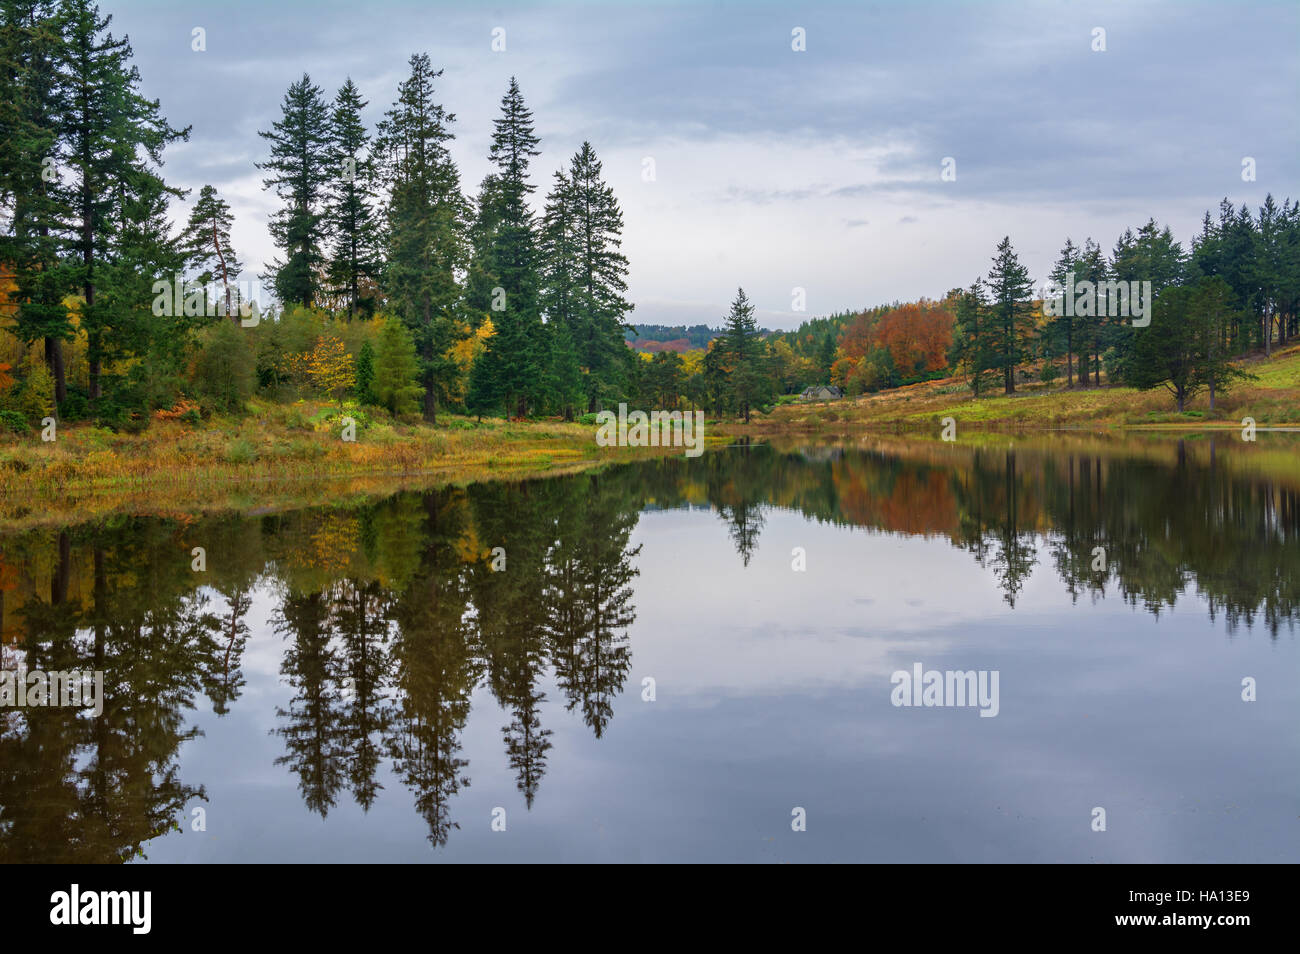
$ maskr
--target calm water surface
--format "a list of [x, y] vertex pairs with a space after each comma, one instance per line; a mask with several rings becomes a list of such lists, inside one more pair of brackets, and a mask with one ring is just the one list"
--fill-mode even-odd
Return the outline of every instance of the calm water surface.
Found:
[[[701, 456], [624, 464], [580, 476], [470, 486], [290, 512], [177, 519], [123, 517], [105, 524], [0, 534], [0, 619], [6, 668], [103, 670], [107, 700], [103, 716], [57, 708], [0, 709], [0, 861], [852, 861], [1300, 861], [1300, 668], [1294, 626], [1300, 606], [1300, 500], [1294, 439], [1264, 434], [1253, 447], [1226, 438], [1120, 444], [1078, 440], [966, 448], [879, 440], [819, 448], [734, 447]], [[892, 673], [923, 669], [998, 672], [999, 709], [894, 706]], [[194, 546], [205, 548], [206, 571], [191, 570]], [[1093, 831], [1094, 808], [1105, 808], [1106, 831]], [[794, 809], [806, 812], [806, 831], [791, 830]], [[1246, 678], [1255, 680], [1257, 701], [1242, 701]]]

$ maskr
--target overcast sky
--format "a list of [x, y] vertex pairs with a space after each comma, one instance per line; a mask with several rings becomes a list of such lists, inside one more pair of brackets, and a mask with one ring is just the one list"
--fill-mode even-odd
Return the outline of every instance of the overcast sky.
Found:
[[[146, 94], [158, 98], [173, 125], [193, 125], [191, 140], [166, 152], [168, 182], [191, 189], [211, 182], [234, 208], [236, 251], [253, 271], [276, 255], [265, 225], [276, 204], [253, 164], [267, 156], [257, 131], [271, 128], [287, 86], [306, 71], [330, 98], [349, 74], [367, 99], [371, 127], [392, 102], [412, 52], [426, 52], [444, 73], [437, 94], [456, 118], [452, 148], [467, 194], [474, 195], [486, 170], [491, 123], [511, 74], [517, 77], [543, 143], [532, 170], [538, 208], [551, 177], [586, 139], [593, 144], [624, 211], [633, 321], [719, 325], [738, 284], [746, 288], [765, 327], [788, 328], [811, 316], [943, 293], [986, 272], [995, 245], [1006, 233], [1040, 282], [1065, 237], [1095, 236], [1108, 251], [1123, 229], [1155, 216], [1188, 245], [1203, 212], [1225, 196], [1257, 206], [1267, 192], [1300, 198], [1300, 2], [933, 2], [484, 4], [467, 2], [248, 2], [105, 0], [114, 33], [130, 35]], [[1258, 180], [1242, 181], [1242, 158], [1255, 159]], [[206, 52], [191, 50], [193, 28], [206, 29]], [[955, 159], [956, 181], [940, 180], [944, 157]], [[806, 313], [792, 310], [794, 288], [806, 289]], [[492, 51], [493, 29], [505, 29], [505, 52]], [[792, 50], [793, 29], [805, 31], [806, 51]], [[1105, 29], [1105, 52], [1093, 52], [1096, 27]], [[643, 181], [644, 158], [654, 159], [655, 180]]]

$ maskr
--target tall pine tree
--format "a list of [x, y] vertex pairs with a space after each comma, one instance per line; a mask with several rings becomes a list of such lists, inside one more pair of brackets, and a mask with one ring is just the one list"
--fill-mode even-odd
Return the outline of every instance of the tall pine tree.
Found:
[[468, 304], [477, 316], [490, 312], [495, 333], [487, 342], [487, 360], [495, 379], [495, 388], [512, 413], [523, 416], [540, 405], [545, 386], [549, 349], [538, 306], [539, 275], [536, 225], [528, 200], [535, 188], [527, 179], [530, 159], [539, 154], [531, 113], [525, 105], [517, 82], [513, 77], [501, 103], [501, 116], [495, 119], [489, 158], [496, 168], [483, 180], [473, 230], [473, 264], [469, 273]]
[[1020, 262], [1007, 235], [999, 244], [986, 282], [989, 293], [989, 316], [991, 323], [991, 352], [995, 367], [1002, 372], [1005, 394], [1014, 393], [1017, 366], [1023, 361], [1027, 343], [1033, 331], [1033, 319], [1030, 299], [1033, 286], [1027, 270]]
[[723, 337], [723, 348], [730, 364], [728, 379], [735, 405], [748, 424], [752, 407], [761, 400], [766, 380], [764, 369], [764, 347], [754, 316], [754, 307], [740, 287], [738, 291], [727, 317]]
[[196, 271], [196, 281], [203, 286], [217, 281], [222, 284], [224, 314], [232, 320], [238, 321], [237, 309], [239, 302], [230, 285], [242, 271], [242, 266], [233, 250], [230, 234], [234, 219], [229, 206], [211, 185], [203, 185], [186, 225], [183, 240], [183, 248], [187, 266]]
[[341, 171], [330, 167], [329, 110], [319, 89], [305, 72], [301, 79], [291, 84], [283, 99], [282, 114], [269, 131], [259, 131], [259, 135], [270, 142], [270, 158], [257, 166], [271, 174], [262, 182], [265, 189], [273, 189], [283, 204], [271, 221], [270, 231], [285, 260], [273, 263], [275, 293], [283, 304], [295, 303], [308, 307], [315, 305], [320, 297], [320, 276], [325, 257], [326, 231], [324, 216], [324, 202], [329, 188]]
[[[1070, 308], [1061, 307], [1059, 313], [1053, 317], [1048, 327], [1049, 332], [1056, 342], [1055, 350], [1065, 354], [1067, 374], [1067, 388], [1073, 388], [1074, 378], [1074, 359], [1078, 329], [1071, 302]], [[1068, 236], [1059, 256], [1049, 275], [1057, 287], [1062, 303], [1068, 292], [1068, 287], [1075, 273], [1079, 260], [1079, 250], [1073, 243]]]
[[68, 106], [68, 89], [59, 83], [59, 61], [66, 53], [63, 21], [50, 0], [3, 0], [0, 4], [0, 156], [0, 208], [4, 212], [0, 238], [0, 259], [11, 272], [14, 284], [6, 311], [18, 339], [30, 345], [43, 343], [45, 363], [54, 378], [56, 406], [67, 398], [62, 342], [72, 337], [73, 329], [63, 299], [76, 281], [70, 264], [60, 256], [62, 240], [72, 220], [70, 197], [60, 178], [59, 134]]
[[624, 298], [628, 263], [621, 251], [622, 213], [611, 188], [601, 178], [601, 164], [589, 142], [585, 142], [573, 158], [567, 174], [557, 173], [554, 186], [547, 200], [542, 235], [543, 275], [543, 301], [548, 320], [566, 322], [578, 347], [580, 361], [586, 372], [587, 411], [596, 411], [603, 401], [625, 392], [630, 351], [624, 343], [625, 319], [634, 306]]
[[[130, 44], [108, 32], [111, 16], [100, 16], [97, 6], [88, 0], [65, 0], [61, 7], [67, 36], [58, 79], [66, 93], [67, 109], [60, 132], [65, 152], [60, 161], [69, 171], [74, 230], [69, 245], [77, 260], [76, 278], [82, 297], [82, 326], [86, 332], [90, 399], [96, 403], [102, 396], [103, 365], [107, 358], [132, 354], [128, 336], [118, 339], [114, 322], [124, 318], [124, 312], [107, 306], [97, 298], [106, 267], [118, 256], [141, 263], [166, 263], [172, 253], [155, 226], [156, 206], [162, 193], [178, 198], [182, 193], [165, 185], [156, 171], [165, 145], [188, 137], [190, 129], [174, 130], [160, 114], [158, 101], [145, 100], [137, 90], [141, 77], [131, 62]], [[132, 232], [134, 246], [124, 255], [120, 246], [131, 217], [126, 203], [134, 203], [136, 223], [143, 225]]]
[[467, 238], [469, 207], [460, 190], [459, 175], [446, 144], [454, 137], [449, 128], [455, 117], [434, 100], [434, 82], [443, 71], [434, 71], [426, 53], [410, 57], [410, 76], [400, 85], [398, 100], [380, 125], [375, 149], [391, 195], [387, 212], [388, 256], [383, 282], [391, 305], [412, 333], [420, 359], [425, 417], [435, 422], [439, 403], [457, 390], [460, 368], [449, 352], [462, 333], [463, 289], [459, 280], [468, 262]]
[[345, 299], [349, 318], [357, 316], [363, 289], [378, 273], [377, 224], [374, 208], [373, 166], [369, 154], [370, 137], [361, 119], [361, 112], [367, 105], [350, 76], [337, 92], [330, 118], [330, 162], [333, 172], [325, 204], [325, 223], [333, 238], [327, 272], [331, 291]]

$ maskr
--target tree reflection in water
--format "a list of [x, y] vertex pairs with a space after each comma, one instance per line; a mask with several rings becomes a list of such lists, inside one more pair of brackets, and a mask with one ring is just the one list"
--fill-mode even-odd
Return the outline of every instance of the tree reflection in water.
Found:
[[[1073, 600], [1111, 593], [1158, 616], [1191, 591], [1231, 629], [1260, 622], [1272, 636], [1295, 622], [1300, 601], [1300, 492], [1296, 484], [1225, 466], [1225, 453], [1199, 444], [1136, 454], [1080, 444], [1054, 451], [893, 445], [882, 440], [867, 448], [780, 451], [764, 445], [738, 447], [694, 459], [664, 458], [566, 477], [445, 489], [352, 505], [254, 517], [122, 518], [103, 524], [0, 537], [0, 626], [6, 667], [104, 670], [106, 702], [102, 717], [55, 708], [0, 711], [0, 861], [123, 861], [141, 854], [149, 840], [185, 822], [184, 807], [206, 793], [180, 779], [180, 746], [198, 732], [192, 717], [202, 695], [220, 717], [241, 704], [243, 661], [258, 593], [274, 598], [273, 629], [283, 641], [280, 672], [291, 694], [274, 730], [307, 808], [323, 816], [347, 796], [367, 811], [380, 796], [386, 758], [439, 847], [456, 827], [451, 806], [471, 775], [460, 744], [475, 688], [485, 687], [509, 716], [501, 736], [505, 759], [529, 808], [542, 790], [553, 734], [542, 722], [545, 680], [552, 678], [565, 706], [600, 738], [631, 673], [637, 555], [631, 539], [642, 509], [708, 505], [717, 513], [746, 567], [760, 545], [765, 513], [775, 507], [834, 525], [946, 539], [984, 566], [1012, 608], [1033, 568], [1050, 565]], [[206, 547], [207, 572], [191, 571], [190, 548]], [[493, 547], [505, 549], [505, 569], [493, 570]]]

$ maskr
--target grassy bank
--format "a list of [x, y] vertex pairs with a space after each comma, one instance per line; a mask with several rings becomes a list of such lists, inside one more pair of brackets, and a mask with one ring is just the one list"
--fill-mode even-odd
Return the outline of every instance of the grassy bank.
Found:
[[682, 453], [680, 448], [598, 448], [593, 427], [553, 421], [523, 423], [445, 416], [438, 426], [384, 422], [357, 429], [355, 442], [344, 441], [330, 406], [317, 401], [289, 405], [255, 401], [244, 418], [214, 418], [194, 424], [160, 419], [140, 434], [117, 433], [89, 425], [60, 427], [55, 442], [42, 442], [40, 433], [0, 436], [0, 518], [8, 528], [87, 520], [119, 512], [194, 513], [218, 509], [267, 510], [451, 483], [569, 472], [633, 458]]
[[[8, 528], [89, 520], [120, 512], [195, 513], [218, 509], [271, 510], [451, 483], [570, 472], [632, 458], [682, 453], [674, 448], [599, 448], [593, 427], [555, 421], [513, 422], [446, 416], [437, 428], [423, 423], [365, 422], [352, 442], [342, 440], [337, 410], [323, 402], [279, 403], [254, 400], [247, 416], [198, 421], [157, 420], [141, 434], [124, 434], [84, 424], [61, 427], [54, 442], [42, 442], [40, 432], [0, 436], [0, 518]], [[709, 423], [709, 444], [727, 443], [731, 436], [828, 440], [856, 434], [908, 434], [913, 439], [937, 439], [943, 417], [955, 418], [961, 443], [1000, 440], [999, 434], [1054, 430], [1120, 433], [1130, 431], [1240, 431], [1242, 417], [1253, 417], [1260, 428], [1300, 427], [1300, 346], [1243, 366], [1257, 377], [1239, 384], [1211, 413], [1203, 394], [1178, 415], [1164, 390], [1142, 392], [1120, 387], [1069, 390], [1028, 384], [1016, 396], [974, 396], [954, 378], [836, 402], [785, 405], [745, 423]], [[1274, 448], [1285, 471], [1294, 465], [1295, 445]]]
[[[1014, 451], [1024, 467], [1033, 467], [1037, 461], [1069, 459], [1111, 459], [1142, 460], [1163, 468], [1182, 466], [1215, 468], [1239, 480], [1263, 480], [1294, 489], [1300, 489], [1300, 433], [1262, 433], [1255, 442], [1241, 441], [1239, 431], [1225, 433], [1212, 430], [1175, 431], [1164, 429], [1090, 431], [1086, 430], [1002, 432], [974, 429], [953, 442], [943, 441], [938, 434], [914, 433], [900, 435], [870, 431], [834, 439], [816, 441], [815, 448], [840, 447], [943, 468], [964, 466], [978, 454], [998, 456]], [[794, 434], [773, 436], [768, 442], [777, 451], [802, 453], [810, 442], [804, 436]]]
[[754, 415], [749, 425], [729, 423], [724, 428], [730, 433], [768, 436], [778, 434], [837, 434], [863, 430], [936, 432], [941, 418], [950, 416], [958, 422], [959, 433], [963, 424], [995, 431], [1065, 428], [1110, 429], [1128, 428], [1209, 429], [1240, 429], [1242, 417], [1252, 417], [1260, 427], [1300, 427], [1300, 347], [1292, 347], [1267, 360], [1253, 359], [1240, 365], [1257, 378], [1239, 382], [1228, 395], [1220, 395], [1212, 412], [1205, 394], [1193, 399], [1182, 414], [1175, 411], [1171, 396], [1163, 388], [1144, 392], [1122, 386], [1068, 390], [1063, 387], [1024, 383], [1017, 395], [984, 395], [977, 399], [963, 382], [950, 378], [850, 399], [816, 404], [791, 404], [775, 408], [770, 415]]

